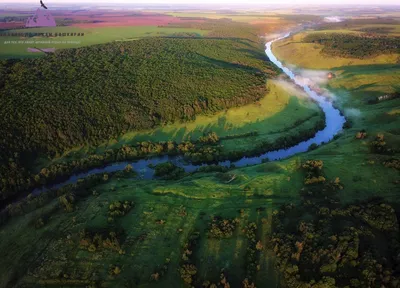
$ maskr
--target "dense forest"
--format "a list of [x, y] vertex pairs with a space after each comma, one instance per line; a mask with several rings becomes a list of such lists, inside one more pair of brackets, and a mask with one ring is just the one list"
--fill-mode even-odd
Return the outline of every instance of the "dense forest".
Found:
[[328, 55], [352, 58], [362, 58], [374, 56], [382, 54], [396, 53], [400, 53], [400, 37], [375, 36], [364, 34], [357, 35], [332, 33], [327, 34], [317, 33], [319, 34], [314, 33], [306, 36], [302, 41], [306, 43], [315, 43], [324, 45], [322, 52]]
[[120, 42], [75, 49], [58, 51], [43, 58], [20, 60], [5, 60], [0, 62], [0, 134], [4, 137], [0, 138], [0, 171], [1, 179], [0, 186], [1, 199], [35, 185], [30, 167], [34, 160], [43, 155], [52, 158], [75, 146], [87, 144], [95, 145], [118, 136], [127, 131], [145, 129], [158, 125], [179, 120], [190, 120], [200, 113], [210, 113], [231, 107], [245, 104], [256, 101], [266, 94], [265, 82], [268, 77], [276, 74], [276, 70], [266, 59], [261, 43], [244, 39], [179, 39], [151, 38], [130, 42]]
[[162, 25], [159, 27], [170, 28], [188, 28], [204, 30], [209, 31], [205, 37], [210, 38], [223, 38], [242, 39], [246, 39], [251, 41], [255, 43], [259, 42], [259, 36], [265, 35], [262, 28], [255, 25], [251, 25], [247, 23], [242, 23], [233, 21], [227, 18], [222, 19], [209, 19], [203, 22], [187, 22], [175, 23], [166, 25]]

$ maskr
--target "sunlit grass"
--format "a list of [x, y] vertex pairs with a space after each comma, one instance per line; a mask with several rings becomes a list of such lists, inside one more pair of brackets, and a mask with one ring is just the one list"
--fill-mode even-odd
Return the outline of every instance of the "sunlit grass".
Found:
[[337, 67], [361, 65], [384, 64], [393, 64], [397, 62], [399, 58], [399, 54], [384, 54], [363, 59], [351, 58], [336, 57], [322, 54], [322, 50], [323, 46], [319, 44], [309, 43], [304, 43], [302, 42], [305, 36], [311, 33], [350, 33], [348, 34], [360, 33], [354, 31], [342, 29], [338, 30], [308, 31], [300, 33], [275, 43], [272, 50], [278, 59], [282, 59], [284, 63], [298, 66], [303, 68], [314, 69], [329, 69]]

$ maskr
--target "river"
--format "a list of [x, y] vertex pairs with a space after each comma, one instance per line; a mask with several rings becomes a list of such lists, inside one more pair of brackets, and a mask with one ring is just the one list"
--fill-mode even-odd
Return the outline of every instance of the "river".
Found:
[[[326, 122], [326, 127], [322, 130], [317, 132], [313, 138], [286, 149], [282, 149], [268, 152], [256, 157], [245, 157], [236, 161], [224, 161], [217, 163], [222, 166], [229, 167], [233, 164], [237, 167], [260, 164], [266, 159], [273, 161], [287, 158], [298, 153], [306, 152], [311, 144], [315, 144], [319, 145], [331, 141], [335, 135], [341, 131], [346, 120], [340, 113], [340, 111], [333, 106], [331, 101], [326, 97], [319, 95], [308, 86], [301, 83], [305, 83], [304, 78], [297, 76], [288, 68], [283, 65], [275, 56], [272, 52], [271, 46], [274, 42], [288, 37], [291, 34], [289, 33], [281, 37], [267, 43], [265, 52], [269, 59], [278, 67], [296, 84], [304, 89], [308, 96], [316, 101], [325, 114]], [[186, 172], [193, 172], [199, 168], [208, 164], [196, 165], [189, 164], [184, 162], [182, 156], [163, 156], [135, 161], [130, 161], [114, 163], [101, 168], [92, 169], [86, 172], [71, 176], [67, 181], [45, 188], [35, 189], [32, 194], [37, 194], [47, 189], [52, 188], [57, 189], [65, 185], [76, 183], [78, 179], [87, 177], [87, 176], [100, 173], [108, 173], [123, 170], [130, 163], [134, 170], [139, 174], [142, 179], [153, 179], [154, 175], [154, 170], [148, 167], [150, 164], [155, 165], [169, 161], [180, 167], [184, 168]]]

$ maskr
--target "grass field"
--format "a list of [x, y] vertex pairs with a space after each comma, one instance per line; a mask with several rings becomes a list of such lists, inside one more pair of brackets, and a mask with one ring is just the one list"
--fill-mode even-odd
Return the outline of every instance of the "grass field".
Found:
[[[0, 252], [4, 262], [0, 269], [0, 286], [13, 277], [19, 277], [19, 284], [33, 285], [39, 283], [56, 287], [77, 284], [91, 284], [94, 272], [101, 281], [102, 287], [122, 287], [135, 284], [141, 287], [185, 287], [180, 280], [179, 269], [183, 247], [191, 233], [198, 231], [202, 234], [195, 251], [196, 265], [199, 271], [197, 277], [203, 280], [218, 281], [221, 269], [225, 270], [234, 288], [244, 280], [245, 255], [248, 244], [243, 230], [248, 223], [255, 222], [259, 227], [257, 236], [267, 247], [266, 236], [270, 231], [272, 209], [288, 201], [296, 201], [296, 195], [292, 193], [295, 183], [302, 183], [296, 170], [299, 164], [295, 158], [284, 163], [269, 163], [256, 167], [232, 171], [239, 177], [229, 185], [210, 174], [201, 174], [172, 183], [155, 181], [151, 182], [112, 179], [103, 185], [93, 188], [100, 196], [92, 196], [78, 203], [74, 212], [68, 213], [58, 209], [51, 211], [57, 205], [56, 201], [30, 215], [15, 220], [0, 231]], [[117, 227], [126, 231], [121, 253], [108, 251], [92, 253], [78, 248], [79, 241], [76, 237], [82, 229], [111, 229]], [[232, 238], [218, 239], [207, 238], [207, 226], [213, 216], [220, 216], [226, 219], [237, 218], [240, 222]], [[270, 251], [265, 249], [259, 257], [260, 270], [256, 278], [257, 285], [265, 284], [265, 278], [271, 284], [275, 284], [273, 258]], [[108, 205], [117, 200], [135, 201], [135, 206], [125, 217], [119, 218], [111, 224], [107, 222]], [[168, 273], [158, 281], [150, 282], [151, 275], [165, 263], [169, 258]], [[40, 214], [48, 214], [50, 217], [45, 227], [38, 230], [32, 227], [31, 220], [38, 218]], [[115, 277], [108, 276], [108, 267], [112, 264], [120, 266], [122, 273]], [[35, 253], [45, 252], [35, 260]], [[163, 220], [166, 224], [158, 224], [157, 220]]]
[[[338, 77], [326, 83], [326, 87], [336, 95], [335, 101], [352, 125], [350, 129], [344, 131], [343, 135], [337, 140], [314, 151], [307, 154], [309, 158], [323, 159], [328, 177], [339, 177], [345, 184], [345, 188], [340, 195], [344, 202], [348, 202], [375, 196], [382, 196], [392, 202], [398, 202], [398, 188], [399, 174], [395, 169], [389, 169], [383, 166], [384, 161], [393, 158], [399, 158], [398, 151], [393, 155], [386, 155], [371, 153], [370, 144], [378, 133], [383, 134], [388, 146], [396, 150], [400, 143], [400, 116], [397, 112], [400, 107], [400, 99], [396, 98], [391, 100], [379, 101], [373, 104], [368, 102], [379, 96], [400, 92], [400, 67], [396, 65], [361, 65], [355, 66], [340, 67], [333, 70]], [[367, 131], [367, 138], [363, 140], [355, 139], [356, 133], [363, 129]]]
[[[228, 184], [214, 173], [195, 174], [178, 181], [143, 181], [111, 178], [103, 184], [92, 188], [95, 194], [74, 204], [74, 211], [68, 213], [59, 208], [56, 200], [31, 214], [15, 219], [0, 230], [0, 256], [4, 259], [0, 271], [0, 286], [12, 279], [19, 279], [15, 283], [31, 286], [38, 283], [52, 287], [68, 287], [72, 285], [90, 285], [96, 278], [100, 287], [120, 287], [136, 285], [142, 287], [186, 287], [180, 279], [179, 270], [185, 243], [194, 231], [200, 232], [200, 239], [192, 251], [197, 269], [196, 277], [200, 283], [206, 280], [217, 283], [221, 270], [225, 272], [232, 287], [239, 287], [244, 278], [246, 251], [249, 244], [244, 229], [249, 222], [257, 223], [257, 237], [264, 247], [257, 260], [260, 267], [254, 278], [256, 287], [276, 287], [278, 277], [275, 273], [273, 252], [268, 247], [267, 237], [271, 232], [271, 218], [274, 210], [283, 204], [300, 202], [299, 192], [303, 185], [304, 175], [300, 168], [301, 163], [307, 159], [323, 159], [325, 175], [331, 179], [339, 176], [344, 188], [338, 195], [345, 203], [378, 195], [392, 201], [398, 201], [396, 185], [388, 180], [398, 178], [398, 172], [393, 169], [383, 168], [376, 156], [368, 156], [366, 145], [355, 140], [352, 134], [343, 136], [338, 140], [307, 154], [303, 154], [284, 161], [267, 163], [261, 165], [229, 171], [229, 175], [236, 175], [236, 179]], [[83, 229], [105, 231], [113, 229], [123, 229], [125, 233], [120, 252], [105, 250], [90, 252], [79, 247], [79, 232]], [[214, 216], [238, 220], [238, 226], [232, 237], [224, 239], [208, 238], [208, 225]], [[135, 207], [125, 216], [108, 223], [107, 218], [108, 207], [113, 201], [134, 201]], [[151, 275], [160, 270], [167, 261], [168, 272], [157, 281], [151, 281]], [[41, 217], [46, 217], [45, 227], [35, 229], [32, 224]], [[117, 265], [121, 270], [118, 275], [110, 276], [108, 272], [111, 265]]]
[[363, 65], [382, 64], [396, 64], [399, 58], [399, 54], [384, 54], [369, 58], [363, 59], [350, 58], [334, 57], [327, 55], [321, 53], [323, 46], [318, 44], [308, 43], [303, 43], [302, 41], [307, 34], [314, 33], [360, 33], [350, 30], [325, 30], [321, 31], [308, 31], [296, 34], [283, 40], [274, 43], [273, 48], [274, 54], [280, 59], [284, 59], [284, 63], [310, 69], [330, 69], [345, 66]]
[[259, 20], [263, 20], [267, 21], [268, 20], [272, 22], [281, 20], [279, 16], [273, 14], [263, 13], [244, 13], [232, 14], [205, 12], [168, 12], [165, 14], [177, 17], [184, 17], [199, 18], [220, 19], [227, 18], [233, 21], [242, 22], [250, 22]]
[[[31, 53], [26, 50], [30, 47], [62, 49], [79, 47], [105, 43], [119, 40], [124, 41], [133, 40], [146, 37], [168, 36], [177, 33], [197, 33], [199, 36], [204, 35], [208, 32], [204, 30], [185, 28], [167, 28], [151, 26], [115, 27], [85, 28], [71, 27], [66, 26], [64, 27], [40, 28], [21, 29], [11, 30], [8, 33], [16, 32], [21, 33], [26, 33], [30, 32], [37, 33], [84, 33], [84, 36], [66, 36], [49, 38], [43, 37], [24, 38], [16, 37], [1, 37], [0, 48], [0, 58], [11, 58], [32, 57], [43, 56], [43, 53]], [[14, 44], [5, 44], [6, 41], [49, 41], [53, 42], [49, 44], [32, 43]], [[56, 41], [65, 41], [68, 43], [53, 43]]]

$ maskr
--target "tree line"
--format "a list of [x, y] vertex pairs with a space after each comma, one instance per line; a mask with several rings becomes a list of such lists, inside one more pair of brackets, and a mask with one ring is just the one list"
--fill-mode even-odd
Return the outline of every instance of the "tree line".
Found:
[[355, 35], [351, 34], [329, 33], [331, 34], [314, 33], [306, 36], [302, 41], [306, 43], [314, 43], [323, 45], [322, 53], [324, 53], [333, 56], [352, 58], [363, 58], [375, 56], [382, 54], [399, 53], [400, 49], [400, 37], [379, 36], [375, 35], [375, 36], [368, 34], [362, 35], [364, 34]]

